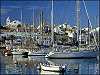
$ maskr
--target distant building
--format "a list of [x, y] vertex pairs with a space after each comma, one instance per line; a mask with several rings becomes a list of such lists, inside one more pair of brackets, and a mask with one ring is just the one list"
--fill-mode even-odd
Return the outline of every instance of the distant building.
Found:
[[6, 26], [11, 28], [15, 28], [20, 24], [21, 26], [22, 23], [21, 22], [17, 20], [11, 21], [9, 17], [6, 19]]
[[65, 32], [68, 36], [69, 37], [73, 38], [73, 37], [75, 30], [76, 29], [73, 29], [70, 25], [64, 24], [57, 26], [54, 28], [54, 32], [60, 34], [65, 34]]
[[51, 37], [52, 39], [51, 34], [51, 26], [46, 24], [43, 24], [41, 27], [40, 24], [37, 28], [38, 32], [37, 33], [36, 40], [39, 45], [44, 46], [51, 46]]

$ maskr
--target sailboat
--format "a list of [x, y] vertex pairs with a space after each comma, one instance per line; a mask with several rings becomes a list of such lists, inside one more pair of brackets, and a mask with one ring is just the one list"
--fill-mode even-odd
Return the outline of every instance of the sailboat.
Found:
[[[79, 45], [77, 51], [71, 51], [71, 48], [68, 51], [65, 51], [63, 49], [59, 51], [57, 49], [52, 48], [52, 51], [48, 54], [45, 57], [47, 58], [53, 58], [54, 59], [60, 58], [61, 60], [62, 58], [96, 58], [98, 54], [98, 51], [96, 47], [94, 49], [90, 49], [90, 47], [88, 48], [88, 50], [86, 48], [83, 48], [84, 49], [80, 48], [80, 46]], [[79, 10], [79, 1], [76, 2], [77, 3], [77, 34], [78, 36], [77, 36], [77, 40], [79, 44], [79, 12], [80, 10]], [[83, 1], [84, 2], [84, 5], [86, 9], [85, 3], [84, 0]], [[86, 10], [86, 13], [87, 13], [87, 10]], [[89, 20], [90, 23], [90, 20]], [[89, 17], [88, 18], [89, 19]], [[87, 15], [88, 16], [88, 15]], [[52, 24], [53, 25], [53, 24]], [[53, 29], [53, 28], [52, 28]], [[53, 33], [53, 32], [52, 32]], [[81, 49], [82, 49], [82, 50]]]

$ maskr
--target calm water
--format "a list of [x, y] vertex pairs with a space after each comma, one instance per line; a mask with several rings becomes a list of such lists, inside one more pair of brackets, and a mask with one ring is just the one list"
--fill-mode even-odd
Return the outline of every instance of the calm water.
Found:
[[[47, 59], [42, 56], [31, 56], [26, 58], [20, 55], [16, 55], [12, 56], [2, 56], [1, 59], [1, 74], [23, 74], [21, 75], [28, 74], [62, 74], [62, 73], [56, 72], [52, 72], [40, 70], [38, 68], [39, 63], [44, 63], [48, 64], [46, 63], [55, 64], [62, 65], [66, 65], [66, 70], [67, 71], [63, 72], [64, 75], [69, 74], [67, 75], [73, 74], [77, 74], [75, 75], [80, 74], [96, 74], [98, 69], [97, 68], [98, 64], [97, 66], [97, 60], [95, 59]], [[74, 69], [77, 68], [78, 70], [78, 72], [75, 72]]]

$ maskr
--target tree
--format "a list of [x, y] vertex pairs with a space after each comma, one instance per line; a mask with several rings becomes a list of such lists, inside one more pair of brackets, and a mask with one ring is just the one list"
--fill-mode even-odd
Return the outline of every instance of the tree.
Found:
[[21, 24], [19, 24], [18, 23], [17, 28], [20, 28], [21, 26]]

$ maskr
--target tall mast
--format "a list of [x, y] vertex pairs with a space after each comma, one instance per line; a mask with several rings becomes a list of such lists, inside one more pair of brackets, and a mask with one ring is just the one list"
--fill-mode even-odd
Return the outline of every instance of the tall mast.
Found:
[[53, 46], [54, 44], [54, 36], [53, 27], [54, 29], [53, 22], [53, 0], [52, 0], [52, 4], [51, 11], [51, 27], [52, 37], [52, 41], [51, 42]]
[[[35, 18], [34, 20], [34, 8], [32, 9], [33, 13], [32, 11], [33, 19], [33, 27], [31, 31], [31, 35], [35, 30], [33, 29], [35, 29], [34, 22]], [[34, 40], [34, 36], [32, 36], [33, 38], [33, 42]], [[34, 34], [33, 33], [33, 35], [34, 35]]]
[[[22, 10], [21, 8], [21, 13], [20, 17], [21, 21], [21, 27], [22, 25]], [[23, 43], [22, 42], [21, 47], [23, 47]]]
[[[98, 36], [98, 40], [97, 47], [99, 46], [100, 42], [99, 41], [99, 37], [100, 35], [99, 34], [99, 30], [97, 36], [98, 34], [97, 38]], [[96, 27], [99, 27], [99, 16], [97, 16], [97, 24], [98, 26]], [[100, 66], [99, 63], [100, 58], [99, 55], [97, 56], [98, 62], [98, 66]], [[100, 49], [98, 48], [98, 54], [100, 52]], [[99, 75], [99, 70], [98, 73]], [[99, 29], [100, 31], [100, 28]]]
[[26, 45], [27, 41], [27, 32], [26, 27], [27, 29], [26, 24], [23, 23], [23, 25], [25, 29], [25, 46], [27, 49]]
[[[97, 26], [99, 29], [100, 31], [99, 24], [99, 17], [97, 15]], [[97, 34], [98, 36], [97, 35], [98, 38], [98, 42], [99, 40], [99, 30]], [[99, 45], [99, 42], [96, 44]]]
[[40, 29], [41, 39], [41, 43], [42, 45], [42, 41], [43, 33], [43, 11], [41, 11], [40, 16]]
[[22, 23], [22, 8], [21, 10], [21, 25]]
[[90, 45], [90, 33], [89, 35], [90, 30], [89, 19], [88, 22], [88, 45]]
[[[79, 41], [80, 29], [79, 18], [80, 6], [79, 8], [80, 5], [79, 0], [76, 1], [77, 11], [76, 9], [77, 15], [77, 22], [76, 20], [77, 26], [77, 39], [79, 45]], [[79, 51], [79, 46], [78, 49]]]
[[35, 30], [34, 21], [34, 7], [33, 10], [33, 27]]

